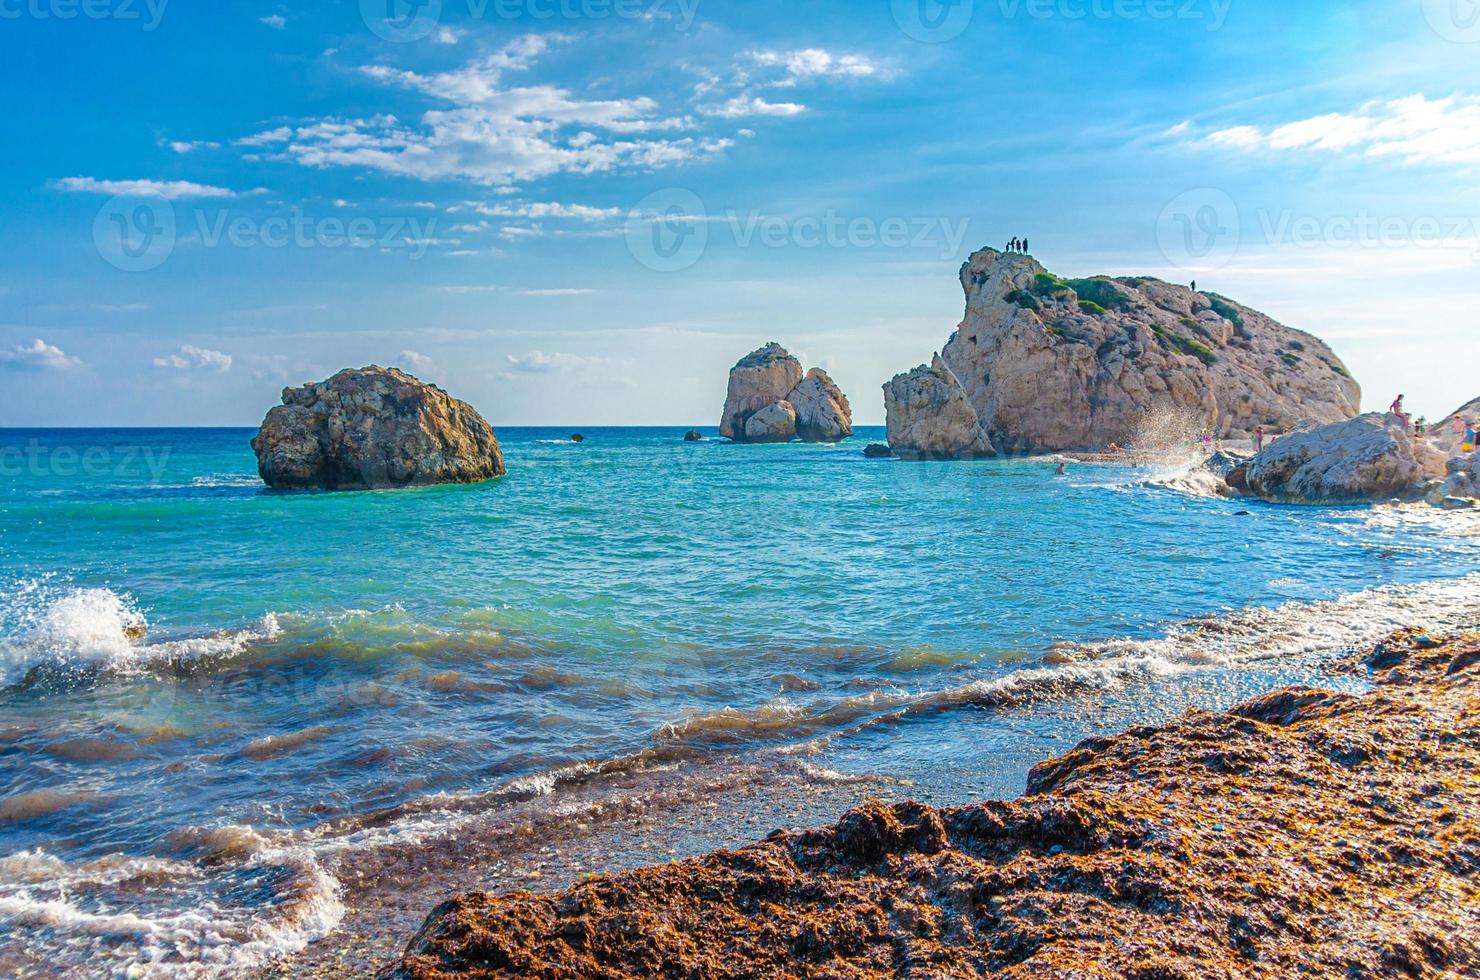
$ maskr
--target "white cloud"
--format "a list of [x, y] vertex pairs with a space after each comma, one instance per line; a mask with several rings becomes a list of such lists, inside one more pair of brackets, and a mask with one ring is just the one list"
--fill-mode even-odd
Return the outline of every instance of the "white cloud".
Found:
[[754, 52], [752, 56], [757, 65], [783, 68], [787, 76], [775, 85], [790, 86], [802, 80], [817, 78], [869, 78], [886, 77], [893, 72], [887, 65], [860, 55], [836, 55], [824, 49], [811, 48], [787, 52], [768, 50]]
[[74, 357], [68, 355], [60, 349], [38, 338], [28, 345], [20, 345], [8, 350], [0, 350], [0, 368], [9, 368], [17, 370], [65, 370], [79, 366], [82, 362]]
[[789, 117], [798, 115], [806, 111], [806, 106], [798, 103], [771, 103], [758, 96], [742, 96], [732, 98], [722, 104], [700, 107], [699, 111], [706, 115], [728, 119], [771, 116], [776, 117]]
[[498, 187], [561, 173], [590, 174], [624, 168], [659, 168], [716, 155], [734, 145], [728, 138], [654, 136], [692, 126], [689, 119], [659, 117], [655, 100], [645, 97], [586, 101], [555, 85], [507, 86], [503, 75], [528, 68], [560, 37], [530, 36], [514, 41], [497, 52], [451, 71], [427, 74], [379, 65], [362, 68], [363, 76], [383, 85], [410, 89], [446, 106], [425, 112], [414, 125], [388, 115], [359, 118], [326, 118], [296, 127], [281, 127], [238, 140], [238, 146], [271, 148], [274, 159], [293, 160], [310, 167], [362, 167], [396, 175], [429, 180], [463, 178]]
[[603, 290], [584, 288], [550, 288], [548, 289], [522, 289], [518, 291], [520, 295], [531, 297], [562, 297], [597, 294]]
[[202, 149], [219, 149], [222, 144], [212, 141], [170, 141], [167, 145], [174, 152], [178, 154], [186, 154]]
[[58, 190], [77, 193], [90, 193], [126, 197], [157, 197], [169, 200], [210, 198], [216, 199], [238, 197], [238, 192], [230, 189], [184, 181], [128, 180], [102, 180], [90, 177], [70, 177], [53, 181], [50, 186]]
[[153, 365], [158, 368], [177, 370], [201, 369], [222, 372], [229, 371], [233, 363], [232, 356], [221, 352], [184, 344], [177, 353], [153, 359]]
[[278, 30], [283, 30], [286, 26], [286, 19], [280, 15], [272, 15], [259, 18], [259, 22], [271, 28]]
[[414, 371], [424, 371], [430, 369], [435, 365], [431, 357], [413, 350], [402, 350], [398, 356], [400, 360]]
[[460, 42], [467, 34], [463, 30], [444, 25], [439, 27], [434, 36], [434, 40], [438, 43], [446, 45], [454, 45]]
[[1399, 99], [1367, 103], [1352, 113], [1327, 113], [1267, 128], [1250, 125], [1233, 126], [1208, 133], [1201, 141], [1216, 147], [1246, 152], [1265, 151], [1297, 151], [1348, 154], [1370, 158], [1392, 158], [1406, 164], [1443, 164], [1461, 166], [1480, 164], [1480, 96], [1453, 96], [1438, 100], [1416, 95]]
[[585, 205], [566, 205], [556, 202], [537, 202], [513, 205], [477, 205], [475, 210], [484, 215], [494, 217], [515, 217], [532, 219], [561, 218], [588, 221], [608, 220], [621, 217], [623, 213], [620, 208], [598, 208]]
[[517, 374], [546, 374], [565, 373], [587, 367], [599, 363], [594, 359], [561, 352], [547, 353], [537, 350], [523, 355], [505, 355], [511, 371]]

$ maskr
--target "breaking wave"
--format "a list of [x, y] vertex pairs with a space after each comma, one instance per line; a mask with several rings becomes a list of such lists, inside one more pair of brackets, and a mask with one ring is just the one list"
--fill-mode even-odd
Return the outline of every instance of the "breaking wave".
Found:
[[274, 637], [281, 631], [275, 616], [269, 614], [252, 628], [221, 631], [205, 636], [150, 641], [148, 619], [130, 596], [104, 588], [89, 588], [60, 584], [50, 576], [21, 582], [0, 598], [0, 687], [9, 687], [58, 675], [74, 677], [106, 673], [135, 673], [163, 667], [178, 667], [235, 656], [255, 642]]

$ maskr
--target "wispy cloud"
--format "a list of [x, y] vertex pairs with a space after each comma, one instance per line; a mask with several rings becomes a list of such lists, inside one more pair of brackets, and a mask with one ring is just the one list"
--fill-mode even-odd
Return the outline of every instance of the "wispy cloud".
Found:
[[229, 371], [233, 364], [233, 356], [221, 352], [192, 345], [183, 345], [177, 353], [153, 359], [153, 365], [157, 368], [175, 370], [210, 370], [220, 372]]
[[1393, 100], [1367, 103], [1353, 112], [1322, 114], [1270, 127], [1239, 125], [1215, 130], [1203, 136], [1192, 135], [1190, 126], [1176, 128], [1169, 134], [1226, 150], [1245, 152], [1318, 152], [1397, 160], [1405, 164], [1443, 164], [1465, 166], [1480, 164], [1480, 97], [1459, 95], [1433, 100], [1421, 94]]
[[284, 16], [278, 15], [271, 15], [259, 18], [259, 22], [267, 26], [276, 30], [283, 30], [286, 26], [287, 22]]
[[28, 345], [20, 345], [8, 350], [0, 350], [0, 368], [27, 371], [54, 371], [67, 370], [79, 366], [82, 362], [77, 358], [68, 355], [59, 348], [49, 344], [38, 338]]
[[811, 48], [786, 52], [773, 50], [763, 50], [752, 53], [757, 65], [784, 68], [787, 77], [773, 84], [784, 87], [792, 86], [803, 80], [818, 78], [883, 78], [893, 74], [893, 67], [862, 55], [850, 54], [837, 55], [824, 49]]
[[425, 371], [434, 367], [434, 362], [431, 357], [413, 350], [404, 350], [397, 356], [401, 362], [414, 371]]
[[728, 119], [734, 119], [756, 117], [789, 117], [799, 115], [807, 111], [807, 106], [796, 103], [772, 103], [759, 96], [745, 96], [741, 95], [719, 104], [700, 107], [699, 111], [706, 115]]
[[54, 189], [74, 193], [87, 193], [126, 197], [156, 197], [168, 200], [233, 198], [239, 196], [238, 192], [230, 189], [186, 181], [132, 180], [106, 180], [89, 177], [69, 177], [52, 181], [50, 186]]
[[527, 354], [519, 355], [510, 354], [505, 356], [512, 374], [538, 375], [564, 373], [591, 366], [599, 362], [595, 359], [561, 352], [547, 353], [537, 350]]
[[603, 290], [584, 288], [548, 288], [546, 289], [522, 289], [518, 291], [520, 295], [531, 297], [562, 297], [597, 294]]

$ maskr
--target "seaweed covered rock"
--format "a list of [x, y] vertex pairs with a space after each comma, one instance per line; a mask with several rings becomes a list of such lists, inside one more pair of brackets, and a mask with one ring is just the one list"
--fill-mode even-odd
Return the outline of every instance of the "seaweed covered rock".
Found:
[[1361, 392], [1345, 366], [1325, 343], [1224, 297], [1145, 277], [1062, 280], [1029, 256], [987, 249], [971, 256], [959, 275], [966, 299], [965, 317], [942, 352], [998, 452], [1033, 452], [1099, 448], [1111, 443], [1134, 447], [1148, 414], [1174, 413], [1191, 419], [1193, 437], [1206, 430], [1224, 438], [1247, 438], [1258, 425], [1270, 431], [1289, 431], [1297, 421], [1337, 422], [1357, 415]]
[[660, 867], [592, 878], [559, 893], [462, 894], [437, 907], [385, 976], [399, 980], [546, 978], [956, 977], [1041, 978], [1465, 977], [1480, 974], [1480, 637], [1445, 640], [1406, 631], [1340, 667], [1371, 675], [1373, 689], [1358, 695], [1293, 686], [1220, 713], [1194, 711], [1167, 725], [1093, 739], [1033, 770], [1023, 799], [940, 810], [917, 803], [867, 803], [826, 829], [779, 831], [759, 843]]
[[282, 405], [270, 410], [252, 443], [263, 482], [276, 489], [356, 490], [479, 482], [503, 475], [506, 471], [498, 440], [488, 423], [469, 405], [399, 370], [374, 366], [345, 370], [322, 382], [283, 390]]
[[897, 376], [884, 386], [888, 445], [894, 454], [906, 460], [981, 458], [995, 455], [990, 441], [959, 380], [938, 354], [929, 366], [922, 365], [910, 372]]
[[1444, 476], [1444, 458], [1413, 435], [1411, 428], [1395, 415], [1369, 414], [1341, 423], [1303, 429], [1283, 438], [1228, 474], [1227, 483], [1238, 492], [1276, 502], [1314, 504], [1347, 504], [1423, 496], [1430, 483]]
[[[781, 346], [773, 342], [747, 355], [731, 371], [720, 428], [722, 436], [737, 442], [779, 442], [798, 437], [808, 442], [835, 442], [853, 435], [851, 408], [847, 398], [825, 371], [815, 368], [803, 375], [801, 363]], [[789, 429], [783, 416], [791, 416]]]

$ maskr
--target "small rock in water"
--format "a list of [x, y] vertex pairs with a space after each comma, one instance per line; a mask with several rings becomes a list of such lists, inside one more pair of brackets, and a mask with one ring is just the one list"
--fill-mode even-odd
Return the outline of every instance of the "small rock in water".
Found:
[[864, 455], [868, 458], [875, 459], [892, 458], [893, 454], [889, 446], [880, 444], [871, 444], [864, 449]]
[[570, 441], [573, 443], [579, 444], [584, 443], [585, 439], [584, 434], [577, 433], [572, 435]]
[[690, 430], [685, 434], [684, 439], [685, 442], [698, 442], [703, 440], [703, 437], [701, 433], [695, 430]]

